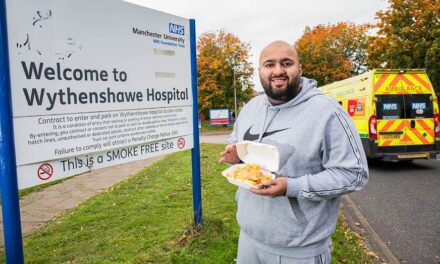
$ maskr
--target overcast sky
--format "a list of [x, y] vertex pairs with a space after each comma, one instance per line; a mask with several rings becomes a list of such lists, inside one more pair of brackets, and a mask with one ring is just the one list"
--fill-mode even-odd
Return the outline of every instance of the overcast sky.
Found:
[[131, 2], [171, 14], [186, 18], [192, 18], [196, 20], [196, 32], [198, 37], [203, 33], [223, 29], [227, 32], [232, 33], [251, 46], [251, 60], [255, 69], [254, 80], [256, 90], [262, 91], [257, 72], [259, 54], [263, 47], [274, 40], [284, 40], [292, 44], [301, 37], [306, 26], [314, 27], [320, 24], [334, 24], [340, 22], [352, 22], [359, 24], [375, 22], [375, 13], [380, 10], [385, 10], [389, 3], [384, 0], [310, 0], [306, 1], [288, 0], [223, 0], [219, 1], [199, 0], [128, 0]]

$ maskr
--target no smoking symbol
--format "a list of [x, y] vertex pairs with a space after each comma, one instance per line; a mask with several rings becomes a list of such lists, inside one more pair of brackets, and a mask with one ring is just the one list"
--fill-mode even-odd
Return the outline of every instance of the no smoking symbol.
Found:
[[45, 163], [39, 166], [37, 174], [40, 179], [43, 180], [48, 180], [53, 174], [53, 169], [52, 165], [48, 163]]
[[177, 142], [177, 144], [180, 149], [184, 148], [185, 144], [185, 139], [183, 138], [179, 138]]

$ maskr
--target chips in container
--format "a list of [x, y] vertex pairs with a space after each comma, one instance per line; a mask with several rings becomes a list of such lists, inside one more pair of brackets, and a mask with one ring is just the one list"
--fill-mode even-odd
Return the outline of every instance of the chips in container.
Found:
[[251, 141], [243, 141], [236, 144], [238, 156], [245, 163], [234, 165], [223, 171], [222, 174], [230, 183], [247, 189], [252, 188], [258, 189], [262, 187], [265, 180], [271, 179], [275, 178], [274, 172], [279, 170], [279, 151], [275, 146]]

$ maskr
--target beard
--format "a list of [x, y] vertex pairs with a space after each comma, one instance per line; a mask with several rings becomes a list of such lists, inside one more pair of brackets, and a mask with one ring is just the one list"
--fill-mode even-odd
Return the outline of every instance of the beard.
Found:
[[278, 76], [280, 77], [284, 77], [288, 79], [287, 85], [285, 89], [280, 89], [276, 90], [272, 87], [270, 79], [268, 80], [264, 80], [260, 75], [260, 80], [263, 88], [267, 96], [271, 98], [272, 99], [285, 102], [292, 100], [299, 92], [300, 91], [301, 75], [297, 75], [293, 80], [291, 80], [286, 76]]

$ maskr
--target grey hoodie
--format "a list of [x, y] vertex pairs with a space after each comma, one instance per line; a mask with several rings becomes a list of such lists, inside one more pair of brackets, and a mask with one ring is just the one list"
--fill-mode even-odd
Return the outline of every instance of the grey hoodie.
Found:
[[341, 195], [361, 189], [366, 185], [368, 178], [368, 167], [360, 139], [351, 119], [336, 101], [323, 95], [316, 87], [316, 81], [302, 77], [301, 82], [301, 91], [294, 99], [283, 104], [274, 106], [269, 102], [266, 95], [260, 95], [244, 106], [236, 122], [228, 143], [233, 144], [247, 139], [276, 146], [280, 153], [280, 169], [275, 174], [288, 179], [287, 196], [271, 197], [256, 195], [245, 189], [239, 188], [236, 199], [238, 203], [237, 218], [242, 233], [258, 247], [276, 254], [299, 258], [306, 258], [318, 255], [331, 246], [330, 237], [335, 228], [339, 210]]

